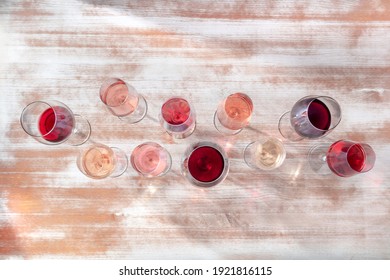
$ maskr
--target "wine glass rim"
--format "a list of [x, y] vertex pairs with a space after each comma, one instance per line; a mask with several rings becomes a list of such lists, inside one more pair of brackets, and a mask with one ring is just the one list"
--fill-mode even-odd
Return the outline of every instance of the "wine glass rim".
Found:
[[[56, 111], [52, 108], [55, 106], [49, 103], [55, 102], [59, 103], [69, 111], [73, 119], [74, 119], [74, 115], [70, 108], [65, 104], [59, 101], [53, 100], [44, 101], [42, 100], [35, 100], [37, 101], [30, 102], [23, 110], [20, 118], [20, 122], [23, 129], [28, 135], [35, 137], [43, 138], [53, 132], [56, 126], [58, 119], [58, 117]], [[44, 134], [38, 133], [40, 134], [34, 135], [36, 134], [32, 134], [28, 131], [25, 128], [22, 120], [23, 116], [28, 108], [34, 104], [38, 104], [39, 103], [46, 104], [49, 110], [49, 108], [53, 109], [53, 112], [55, 117], [55, 121], [51, 130]], [[51, 144], [58, 144], [62, 143], [68, 139], [70, 137], [68, 137], [61, 141], [53, 143]]]
[[248, 99], [245, 101], [248, 101], [250, 106], [251, 106], [252, 110], [253, 108], [253, 102], [251, 98], [248, 94], [238, 91], [233, 93], [232, 93], [227, 96], [226, 97], [223, 101], [224, 102], [226, 102], [227, 99], [232, 96], [238, 94], [242, 95]]
[[183, 163], [185, 159], [186, 159], [190, 158], [194, 151], [202, 147], [209, 147], [213, 148], [219, 152], [223, 159], [224, 164], [223, 169], [220, 175], [215, 179], [207, 182], [198, 180], [192, 176], [191, 172], [186, 172], [187, 176], [193, 183], [194, 184], [199, 187], [212, 187], [222, 182], [226, 177], [229, 171], [229, 160], [227, 155], [223, 148], [218, 144], [214, 142], [208, 141], [199, 141], [190, 145], [187, 149], [185, 153], [185, 155], [182, 161]]
[[[191, 119], [191, 118], [194, 114], [194, 108], [189, 101], [185, 98], [178, 96], [171, 96], [170, 98], [165, 101], [161, 107], [160, 112], [161, 120], [164, 122], [169, 124], [169, 126], [176, 127], [182, 126], [184, 124], [189, 120]], [[172, 124], [165, 120], [165, 119], [163, 116], [162, 110], [164, 106], [168, 101], [172, 100], [173, 99], [180, 99], [185, 101], [188, 105], [190, 109], [190, 112], [187, 117], [182, 123], [178, 124]]]
[[[137, 101], [137, 105], [138, 107], [139, 98], [139, 94], [137, 90], [132, 86], [122, 79], [113, 77], [114, 78], [110, 78], [104, 81], [100, 88], [99, 93], [100, 98], [104, 105], [105, 104], [107, 107], [112, 108], [116, 108], [121, 106], [127, 102], [129, 98], [129, 91], [130, 89], [134, 91], [136, 94]], [[120, 104], [116, 105], [108, 105], [102, 98], [104, 92], [116, 82], [123, 82], [123, 84], [127, 87], [128, 93], [126, 96], [126, 97]], [[103, 86], [106, 85], [107, 83], [107, 87], [105, 91], [103, 91]]]

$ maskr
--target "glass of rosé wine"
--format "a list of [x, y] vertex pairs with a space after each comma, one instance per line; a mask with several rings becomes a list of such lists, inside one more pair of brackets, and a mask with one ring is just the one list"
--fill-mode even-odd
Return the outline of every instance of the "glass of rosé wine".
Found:
[[103, 83], [100, 89], [100, 99], [106, 106], [111, 113], [121, 119], [132, 124], [141, 121], [145, 116], [147, 112], [148, 107], [145, 98], [136, 91], [136, 89], [121, 79], [115, 78], [110, 78]]
[[153, 142], [147, 142], [137, 146], [133, 151], [130, 158], [130, 161], [134, 169], [141, 175], [147, 177], [159, 177], [165, 175], [169, 171], [171, 167], [172, 161], [171, 157], [168, 151], [163, 147], [157, 143]]
[[253, 103], [250, 97], [243, 93], [234, 93], [225, 98], [219, 105], [214, 115], [214, 124], [217, 130], [223, 134], [228, 135], [233, 135], [238, 133], [245, 127], [249, 124], [252, 114], [253, 110]]
[[125, 152], [118, 148], [114, 147], [109, 147], [105, 145], [97, 143], [91, 143], [91, 144], [83, 148], [80, 152], [77, 159], [77, 165], [80, 171], [85, 175], [90, 178], [95, 179], [101, 179], [109, 177], [118, 177], [124, 173], [127, 169], [128, 165], [128, 159]]
[[349, 177], [370, 171], [374, 166], [376, 158], [375, 152], [368, 144], [356, 142], [348, 140], [339, 140], [330, 145], [321, 144], [313, 147], [309, 153], [309, 163], [313, 171], [322, 174], [327, 174], [331, 172], [341, 177]]
[[83, 144], [89, 139], [91, 132], [91, 127], [89, 122], [82, 116], [73, 114], [70, 108], [63, 103], [58, 101], [34, 101], [26, 106], [23, 110], [20, 118], [20, 122], [22, 127], [26, 133], [41, 143], [49, 145], [57, 145], [65, 142], [71, 145], [75, 146]]
[[229, 160], [223, 148], [216, 143], [205, 141], [200, 141], [189, 146], [185, 152], [182, 162], [182, 172], [189, 182], [196, 186], [205, 187], [212, 187], [222, 182], [227, 176], [229, 169]]
[[326, 135], [334, 129], [341, 121], [341, 108], [337, 101], [328, 96], [306, 96], [296, 102], [290, 111], [283, 114], [280, 119], [278, 125], [279, 131], [283, 137], [292, 141], [299, 141], [305, 138], [308, 139], [317, 139]]
[[162, 105], [161, 110], [159, 117], [160, 122], [161, 126], [165, 129], [168, 134], [177, 139], [181, 139], [186, 138], [191, 135], [194, 131], [196, 126], [196, 116], [195, 111], [191, 104], [185, 99], [181, 97], [171, 97]]

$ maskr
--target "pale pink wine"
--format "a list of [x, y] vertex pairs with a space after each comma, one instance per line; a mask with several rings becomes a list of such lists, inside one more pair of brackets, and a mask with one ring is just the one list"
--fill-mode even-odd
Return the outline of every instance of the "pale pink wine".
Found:
[[101, 97], [102, 100], [110, 109], [116, 116], [126, 116], [133, 113], [138, 104], [138, 96], [133, 94], [129, 93], [129, 89], [125, 82], [120, 80], [110, 85], [102, 94]]
[[156, 176], [160, 175], [165, 172], [169, 166], [169, 157], [166, 151], [160, 146], [152, 144], [144, 144], [135, 148], [131, 156], [131, 162], [135, 170], [145, 175], [152, 176]]
[[210, 182], [214, 181], [220, 177], [223, 172], [224, 168], [224, 159], [221, 153], [216, 149], [212, 147], [206, 146], [201, 146], [203, 147], [196, 148], [191, 154], [188, 160], [188, 169], [193, 178], [199, 181], [204, 182]]
[[310, 120], [311, 124], [317, 128], [318, 129], [326, 131], [329, 129], [331, 122], [331, 114], [327, 106], [321, 101], [317, 99], [314, 99], [310, 104], [307, 111], [309, 120]]
[[45, 140], [52, 142], [60, 142], [64, 140], [71, 135], [74, 125], [74, 121], [72, 113], [67, 109], [63, 107], [59, 106], [53, 106], [55, 107], [49, 108], [42, 113], [39, 119], [39, 124], [38, 124], [40, 132]]

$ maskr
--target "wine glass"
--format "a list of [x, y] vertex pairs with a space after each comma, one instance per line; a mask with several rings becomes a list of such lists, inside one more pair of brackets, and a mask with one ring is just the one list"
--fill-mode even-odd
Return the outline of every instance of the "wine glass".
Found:
[[136, 89], [122, 80], [117, 78], [110, 78], [101, 85], [100, 92], [100, 99], [106, 106], [111, 113], [121, 119], [130, 123], [136, 123], [142, 120], [145, 116], [147, 112], [147, 103], [144, 97], [137, 92]]
[[[367, 172], [371, 170], [375, 163], [376, 156], [371, 146], [367, 144], [346, 140], [340, 140], [330, 145], [331, 146], [323, 144], [319, 145], [312, 148], [309, 153], [309, 162], [312, 169], [316, 172], [322, 174], [326, 174], [330, 171], [341, 177], [348, 177]], [[323, 167], [327, 166], [327, 168]]]
[[330, 97], [326, 96], [306, 96], [296, 102], [291, 111], [284, 113], [279, 120], [279, 130], [282, 136], [292, 141], [298, 141], [306, 138], [313, 139], [317, 139], [324, 136], [334, 129], [341, 121], [341, 109], [337, 101]]
[[172, 162], [171, 157], [168, 151], [157, 143], [151, 142], [147, 142], [137, 146], [133, 151], [130, 158], [130, 161], [134, 169], [140, 174], [146, 177], [156, 177], [165, 175], [169, 171], [171, 167]]
[[217, 130], [223, 134], [229, 135], [233, 135], [238, 133], [245, 127], [249, 124], [252, 115], [253, 109], [253, 103], [250, 97], [243, 93], [235, 93], [230, 95], [221, 102], [218, 107], [214, 115], [214, 124]]
[[118, 148], [114, 147], [109, 147], [105, 145], [98, 143], [92, 143], [81, 150], [78, 156], [77, 161], [77, 165], [80, 171], [85, 175], [93, 179], [101, 179], [109, 177], [118, 177], [124, 173], [127, 169], [128, 165], [128, 159], [124, 151]]
[[195, 111], [191, 104], [185, 99], [180, 97], [173, 97], [169, 99], [162, 105], [161, 110], [159, 117], [161, 126], [173, 137], [178, 139], [182, 139], [187, 137], [191, 135], [194, 131], [196, 126], [196, 116]]
[[245, 148], [244, 153], [244, 159], [248, 166], [255, 169], [268, 170], [272, 170], [277, 168], [281, 166], [284, 161], [286, 157], [286, 151], [282, 142], [278, 139], [274, 137], [265, 137], [265, 138], [251, 143]]
[[88, 121], [82, 116], [73, 114], [69, 107], [63, 103], [58, 101], [34, 101], [26, 106], [22, 112], [20, 119], [21, 125], [26, 133], [38, 141], [45, 144], [52, 145], [60, 144], [64, 142], [74, 146], [80, 145], [84, 143], [89, 139], [91, 132], [91, 127]]
[[222, 147], [215, 143], [206, 141], [200, 141], [189, 146], [185, 152], [182, 162], [182, 172], [187, 179], [193, 184], [202, 187], [209, 187], [214, 186], [222, 182], [227, 176], [229, 168], [229, 162], [226, 154]]

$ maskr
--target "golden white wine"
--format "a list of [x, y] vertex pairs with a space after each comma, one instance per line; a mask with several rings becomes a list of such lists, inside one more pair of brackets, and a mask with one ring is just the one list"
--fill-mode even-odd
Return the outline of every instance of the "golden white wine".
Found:
[[282, 142], [275, 138], [269, 138], [264, 141], [259, 141], [249, 144], [245, 151], [245, 159], [248, 164], [253, 167], [257, 168], [270, 170], [278, 167], [282, 164], [286, 156], [286, 152], [282, 143]]

